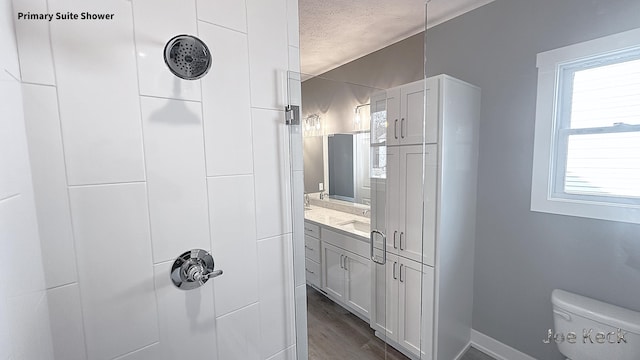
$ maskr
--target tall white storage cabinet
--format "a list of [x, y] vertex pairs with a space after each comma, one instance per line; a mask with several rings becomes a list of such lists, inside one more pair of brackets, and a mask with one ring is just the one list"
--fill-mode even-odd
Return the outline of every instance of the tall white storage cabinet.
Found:
[[[480, 113], [480, 88], [446, 75], [439, 75], [425, 80], [404, 85], [374, 94], [371, 98], [372, 112], [385, 112], [387, 121], [386, 144], [386, 178], [376, 180], [376, 195], [372, 197], [372, 210], [384, 212], [383, 218], [372, 214], [377, 220], [371, 222], [387, 235], [387, 261], [385, 265], [375, 264], [372, 275], [371, 327], [390, 344], [412, 358], [446, 360], [459, 358], [470, 342], [472, 308], [478, 138], [478, 121]], [[377, 241], [374, 245], [380, 252], [382, 244]], [[425, 98], [427, 115], [423, 123]]]

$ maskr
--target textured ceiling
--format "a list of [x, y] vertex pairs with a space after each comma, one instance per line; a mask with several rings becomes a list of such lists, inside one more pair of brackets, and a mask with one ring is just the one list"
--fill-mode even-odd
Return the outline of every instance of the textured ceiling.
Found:
[[[299, 0], [301, 72], [305, 74], [314, 75], [320, 74], [416, 34], [424, 30], [425, 9], [424, 8], [425, 0]], [[431, 27], [493, 1], [494, 0], [430, 0], [428, 7], [428, 26]]]

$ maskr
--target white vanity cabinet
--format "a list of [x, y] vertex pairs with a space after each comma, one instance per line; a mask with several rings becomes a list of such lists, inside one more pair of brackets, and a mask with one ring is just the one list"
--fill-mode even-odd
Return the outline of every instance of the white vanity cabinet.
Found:
[[336, 302], [364, 320], [369, 322], [371, 301], [371, 261], [369, 257], [369, 246], [366, 238], [337, 229], [329, 225], [314, 223], [310, 221], [305, 221], [305, 263], [307, 284], [312, 285]]
[[322, 270], [322, 288], [332, 299], [351, 310], [362, 318], [368, 321], [370, 317], [371, 291], [371, 262], [367, 255], [368, 244], [364, 241], [356, 239], [324, 228], [323, 234], [324, 238], [321, 244]]
[[[372, 117], [379, 122], [384, 113], [375, 114], [386, 110], [386, 174], [376, 180], [371, 207], [374, 211], [384, 210], [384, 218], [372, 213], [372, 224], [387, 235], [387, 262], [383, 265], [373, 263], [371, 272], [372, 280], [371, 326], [379, 336], [412, 359], [448, 360], [456, 358], [470, 343], [473, 288], [473, 261], [475, 230], [478, 138], [478, 121], [480, 114], [480, 90], [474, 86], [446, 75], [439, 76], [376, 93], [371, 97]], [[383, 247], [379, 236], [374, 244], [378, 258]], [[425, 97], [427, 102], [427, 114], [423, 128], [424, 101]]]
[[320, 226], [306, 222], [305, 223], [304, 227], [305, 229], [305, 265], [306, 279], [307, 283], [317, 288], [321, 288], [321, 266], [320, 264], [321, 260], [320, 237]]
[[369, 259], [324, 242], [322, 246], [323, 261], [322, 266], [324, 279], [322, 289], [330, 295], [336, 300], [365, 318], [369, 320], [370, 296], [370, 263]]

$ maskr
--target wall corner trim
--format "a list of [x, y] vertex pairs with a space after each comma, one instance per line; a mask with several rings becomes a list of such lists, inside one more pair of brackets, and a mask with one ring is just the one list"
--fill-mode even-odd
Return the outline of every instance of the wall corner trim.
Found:
[[537, 359], [511, 347], [472, 328], [471, 333], [471, 345], [474, 347], [499, 360], [535, 360]]

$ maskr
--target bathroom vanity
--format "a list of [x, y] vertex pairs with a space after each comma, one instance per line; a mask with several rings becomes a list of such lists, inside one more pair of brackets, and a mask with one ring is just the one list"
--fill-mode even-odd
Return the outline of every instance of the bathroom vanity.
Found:
[[369, 233], [370, 223], [369, 218], [342, 211], [312, 205], [305, 212], [305, 266], [308, 284], [319, 290], [332, 300], [344, 307], [365, 321], [369, 323], [371, 298], [371, 261], [369, 257]]

